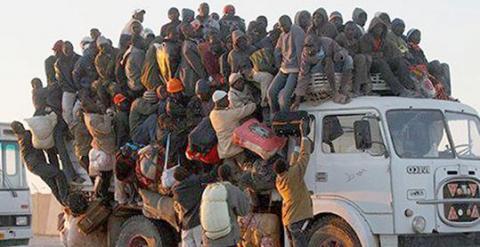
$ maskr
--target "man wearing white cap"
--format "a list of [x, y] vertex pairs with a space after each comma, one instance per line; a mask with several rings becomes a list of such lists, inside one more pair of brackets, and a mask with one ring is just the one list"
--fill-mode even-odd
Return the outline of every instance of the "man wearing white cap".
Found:
[[229, 77], [229, 82], [230, 88], [228, 93], [229, 105], [230, 107], [235, 108], [241, 107], [249, 103], [255, 102], [253, 97], [249, 88], [245, 86], [245, 80], [241, 73], [232, 73]]
[[218, 153], [220, 158], [222, 159], [232, 167], [233, 171], [238, 171], [240, 167], [237, 165], [243, 161], [243, 149], [239, 146], [233, 143], [232, 136], [234, 131], [240, 124], [240, 120], [252, 114], [256, 109], [256, 103], [249, 103], [243, 106], [236, 108], [230, 108], [227, 93], [220, 90], [214, 92], [212, 97], [215, 107], [210, 114], [210, 119], [217, 136], [218, 142]]
[[132, 23], [137, 22], [143, 23], [144, 19], [144, 15], [146, 11], [142, 9], [135, 9], [132, 14], [132, 17], [127, 23], [122, 30], [119, 42], [119, 49], [126, 48], [132, 34], [131, 27]]

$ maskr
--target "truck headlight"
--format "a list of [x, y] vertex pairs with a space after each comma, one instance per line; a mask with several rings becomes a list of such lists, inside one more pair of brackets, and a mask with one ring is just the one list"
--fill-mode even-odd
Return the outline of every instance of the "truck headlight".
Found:
[[420, 216], [415, 216], [412, 222], [412, 226], [415, 232], [420, 233], [424, 232], [424, 231], [426, 227], [426, 221], [424, 217]]
[[28, 225], [28, 220], [27, 216], [18, 216], [20, 217], [16, 217], [16, 225], [19, 226], [24, 226]]

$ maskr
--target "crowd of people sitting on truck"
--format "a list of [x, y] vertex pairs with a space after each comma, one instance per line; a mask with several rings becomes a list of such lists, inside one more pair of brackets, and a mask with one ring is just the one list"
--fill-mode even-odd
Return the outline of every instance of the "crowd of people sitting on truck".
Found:
[[[97, 28], [92, 28], [89, 36], [81, 40], [81, 56], [75, 52], [72, 42], [60, 39], [52, 46], [53, 54], [45, 60], [46, 87], [38, 77], [31, 80], [34, 116], [26, 120], [30, 130], [15, 120], [11, 126], [17, 136], [24, 162], [30, 171], [44, 180], [60, 203], [78, 215], [78, 189], [94, 183], [94, 197], [115, 209], [121, 207], [140, 207], [159, 197], [172, 197], [183, 246], [224, 246], [247, 245], [245, 241], [257, 241], [254, 246], [278, 246], [280, 242], [279, 228], [268, 234], [264, 228], [261, 240], [243, 236], [253, 230], [254, 213], [274, 212], [276, 195], [283, 199], [282, 221], [294, 246], [306, 246], [307, 236], [305, 229], [313, 213], [309, 193], [303, 180], [309, 157], [310, 149], [308, 116], [296, 111], [312, 92], [322, 93], [324, 99], [345, 105], [354, 97], [379, 94], [375, 91], [372, 75], [379, 74], [390, 90], [387, 94], [401, 97], [449, 99], [451, 90], [448, 65], [427, 59], [420, 45], [422, 31], [413, 28], [405, 34], [406, 23], [397, 17], [391, 21], [388, 13], [377, 13], [366, 27], [368, 14], [360, 8], [354, 8], [351, 20], [344, 23], [342, 14], [336, 11], [329, 14], [321, 7], [313, 12], [299, 11], [293, 20], [287, 15], [281, 16], [269, 32], [267, 17], [260, 16], [246, 24], [232, 5], [225, 5], [222, 16], [210, 12], [208, 3], [201, 3], [196, 17], [192, 9], [168, 9], [169, 22], [162, 26], [158, 35], [142, 25], [146, 10], [136, 10], [121, 32], [118, 47]], [[287, 138], [295, 138], [300, 147], [299, 153], [287, 162], [286, 147]], [[321, 92], [311, 82], [323, 77]], [[268, 225], [280, 225], [279, 220], [273, 217]]]

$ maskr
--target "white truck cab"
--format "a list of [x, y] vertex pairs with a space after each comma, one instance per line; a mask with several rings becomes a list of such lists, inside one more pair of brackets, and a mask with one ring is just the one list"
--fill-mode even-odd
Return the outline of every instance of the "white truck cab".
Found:
[[311, 192], [315, 218], [310, 224], [311, 237], [309, 246], [437, 246], [440, 240], [443, 244], [451, 242], [455, 246], [477, 246], [480, 242], [474, 233], [480, 230], [480, 121], [475, 110], [468, 106], [457, 102], [393, 97], [359, 97], [344, 105], [327, 102], [317, 106], [304, 105], [300, 108], [315, 116], [314, 125], [310, 135], [314, 142], [314, 146], [305, 180]]

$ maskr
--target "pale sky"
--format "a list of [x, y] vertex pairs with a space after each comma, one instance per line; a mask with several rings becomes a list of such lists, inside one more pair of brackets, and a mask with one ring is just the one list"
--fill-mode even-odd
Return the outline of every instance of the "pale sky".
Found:
[[[142, 8], [146, 10], [144, 26], [150, 28], [157, 34], [163, 24], [167, 22], [167, 11], [169, 7], [197, 9], [201, 1], [183, 0], [179, 1], [165, 0], [84, 0], [80, 1], [66, 0], [16, 0], [14, 1], [1, 1], [0, 30], [2, 34], [0, 41], [0, 110], [0, 122], [9, 122], [13, 120], [21, 120], [31, 116], [33, 112], [30, 81], [34, 77], [40, 77], [45, 83], [44, 61], [52, 52], [53, 43], [58, 39], [69, 40], [75, 45], [76, 51], [80, 53], [78, 45], [81, 38], [89, 35], [90, 28], [96, 27], [117, 45], [121, 29], [130, 18], [133, 9]], [[292, 1], [280, 0], [275, 1], [251, 0], [209, 0], [210, 11], [221, 14], [224, 5], [233, 4], [236, 8], [237, 14], [244, 18], [247, 23], [259, 15], [266, 15], [271, 27], [281, 14], [288, 14], [293, 18], [295, 13], [300, 10], [307, 10], [311, 12], [322, 6], [329, 13], [336, 10], [341, 12], [345, 21], [350, 20], [353, 9], [358, 6], [367, 11], [369, 21], [374, 15], [376, 11], [388, 12], [392, 20], [397, 17], [405, 20], [407, 32], [412, 27], [422, 30], [422, 41], [421, 46], [429, 60], [437, 59], [450, 63], [453, 95], [463, 102], [472, 106], [476, 109], [480, 109], [480, 74], [477, 69], [480, 52], [480, 1], [476, 0], [399, 0], [395, 1], [375, 0], [325, 0], [321, 1], [301, 0]]]

